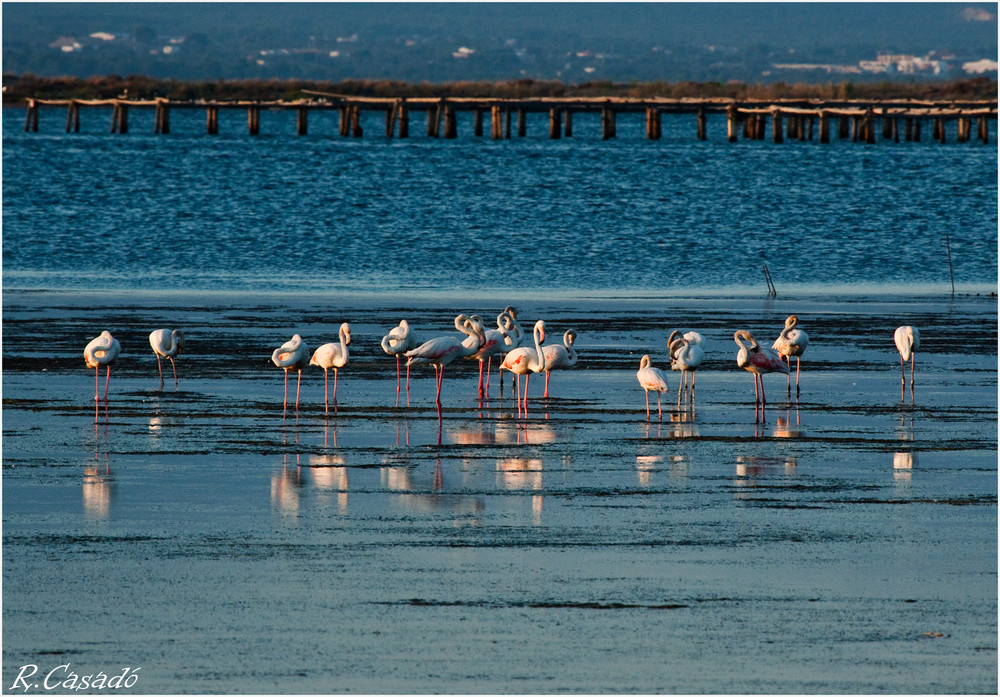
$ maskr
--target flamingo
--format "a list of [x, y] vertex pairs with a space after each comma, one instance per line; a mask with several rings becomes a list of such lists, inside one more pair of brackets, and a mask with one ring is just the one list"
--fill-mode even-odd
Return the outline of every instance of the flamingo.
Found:
[[471, 337], [475, 337], [474, 341], [467, 345], [460, 339], [451, 335], [433, 338], [419, 346], [406, 352], [408, 359], [407, 367], [412, 363], [427, 362], [433, 364], [435, 368], [436, 382], [436, 403], [440, 409], [440, 397], [444, 367], [457, 358], [470, 356], [478, 351], [484, 340], [482, 327], [462, 313], [455, 318], [455, 325], [458, 330]]
[[[478, 392], [479, 398], [484, 398], [483, 369], [483, 360], [487, 359], [485, 393], [488, 394], [489, 382], [489, 374], [491, 370], [492, 355], [502, 352], [506, 349], [512, 347], [513, 341], [505, 328], [510, 322], [506, 311], [497, 316], [497, 329], [483, 330], [484, 340], [481, 346], [477, 352], [467, 357], [467, 360], [479, 360], [479, 379]], [[478, 315], [472, 315], [470, 319], [479, 324], [482, 331], [481, 321]], [[470, 336], [462, 342], [467, 345], [476, 340], [475, 336]]]
[[798, 316], [792, 315], [785, 320], [785, 326], [772, 346], [786, 362], [789, 368], [788, 383], [788, 392], [790, 396], [790, 357], [795, 356], [797, 360], [796, 377], [796, 394], [799, 395], [799, 377], [801, 358], [808, 344], [808, 335], [805, 331], [796, 328], [798, 323]]
[[272, 362], [283, 369], [285, 373], [284, 409], [287, 409], [287, 378], [290, 370], [298, 370], [298, 379], [296, 395], [296, 409], [298, 409], [302, 370], [309, 364], [309, 350], [299, 335], [295, 334], [292, 338], [272, 353]]
[[919, 346], [919, 329], [908, 325], [898, 327], [895, 331], [894, 336], [895, 344], [900, 355], [901, 377], [902, 384], [905, 389], [905, 381], [904, 363], [908, 361], [911, 363], [911, 371], [910, 386], [912, 392], [913, 386], [913, 378], [915, 359], [915, 352]]
[[518, 398], [518, 410], [520, 413], [522, 401], [526, 413], [527, 409], [527, 399], [528, 381], [532, 372], [537, 373], [545, 371], [546, 359], [542, 344], [545, 338], [545, 328], [544, 321], [537, 320], [533, 329], [534, 347], [523, 346], [513, 349], [507, 353], [499, 369], [500, 371], [507, 370], [513, 374], [516, 382], [518, 375], [525, 375], [524, 390]]
[[109, 378], [111, 366], [117, 358], [121, 351], [120, 343], [106, 330], [89, 342], [84, 349], [84, 355], [87, 368], [95, 368], [95, 402], [99, 402], [99, 372], [101, 366], [107, 366], [104, 402], [107, 406]]
[[637, 379], [645, 394], [647, 414], [647, 421], [650, 417], [650, 413], [648, 393], [652, 390], [657, 392], [658, 413], [660, 420], [662, 418], [661, 395], [669, 390], [666, 375], [661, 369], [651, 366], [651, 357], [647, 354], [640, 359], [640, 367], [636, 374]]
[[762, 378], [763, 374], [773, 372], [790, 373], [789, 368], [775, 350], [760, 346], [748, 330], [738, 330], [734, 335], [734, 340], [740, 347], [737, 357], [737, 365], [754, 374], [755, 384], [755, 403], [765, 404], [766, 402]]
[[702, 362], [704, 355], [704, 350], [701, 345], [705, 340], [699, 332], [687, 332], [682, 335], [677, 331], [673, 331], [668, 338], [668, 348], [671, 358], [671, 369], [681, 371], [681, 379], [678, 390], [678, 399], [689, 377], [689, 388], [692, 398], [695, 390], [695, 372]]
[[[506, 316], [504, 322], [504, 329], [510, 338], [508, 345], [508, 351], [521, 346], [525, 339], [525, 334], [517, 320], [517, 311], [513, 306], [507, 305], [504, 310]], [[512, 390], [516, 380], [516, 376], [512, 375]], [[503, 385], [501, 380], [501, 395], [502, 397], [503, 389]], [[500, 371], [498, 367], [498, 376]]]
[[[400, 356], [412, 349], [417, 347], [420, 343], [415, 333], [411, 330], [407, 320], [403, 319], [398, 326], [392, 329], [381, 341], [381, 347], [386, 354], [395, 356], [397, 365], [397, 395], [396, 406], [398, 406], [400, 387]], [[407, 363], [406, 387], [407, 403], [409, 403], [409, 363]]]
[[316, 365], [323, 368], [325, 373], [325, 384], [324, 388], [326, 413], [328, 411], [328, 371], [331, 367], [335, 372], [334, 404], [336, 409], [337, 401], [337, 382], [338, 370], [346, 365], [349, 357], [348, 346], [351, 340], [349, 323], [342, 323], [339, 330], [339, 345], [335, 343], [327, 343], [316, 349], [309, 362], [310, 365]]
[[553, 369], [569, 368], [576, 365], [578, 358], [574, 345], [577, 334], [576, 330], [570, 329], [564, 333], [563, 345], [555, 344], [544, 347], [545, 363], [545, 389], [543, 397], [548, 398], [548, 387], [550, 374]]
[[160, 387], [162, 391], [163, 383], [161, 357], [169, 359], [172, 365], [175, 381], [175, 390], [177, 385], [176, 367], [174, 361], [174, 357], [180, 354], [184, 347], [184, 337], [181, 330], [159, 329], [150, 333], [149, 340], [152, 349], [156, 355], [160, 379]]

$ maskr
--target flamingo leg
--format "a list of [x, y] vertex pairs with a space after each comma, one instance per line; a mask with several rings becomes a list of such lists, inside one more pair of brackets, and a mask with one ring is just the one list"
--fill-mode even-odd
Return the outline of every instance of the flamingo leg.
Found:
[[99, 395], [99, 366], [95, 366], [95, 402], [100, 402]]
[[399, 354], [396, 354], [397, 376], [396, 401], [396, 407], [400, 406], [399, 405], [399, 400], [401, 384], [400, 359]]
[[478, 395], [480, 399], [484, 397], [484, 389], [483, 372], [484, 368], [483, 361], [479, 359], [479, 374]]
[[755, 389], [755, 405], [759, 403], [760, 400], [758, 382], [758, 376], [754, 373]]
[[650, 416], [650, 411], [648, 395], [648, 390], [644, 389], [646, 405], [647, 417], [647, 421], [649, 420]]
[[160, 380], [160, 388], [162, 391], [163, 385], [162, 369], [160, 355], [157, 353], [156, 355], [157, 361]]
[[525, 382], [523, 395], [524, 411], [526, 417], [527, 415], [528, 393], [528, 388], [530, 376], [531, 372], [525, 374]]
[[[176, 372], [176, 368], [174, 360], [171, 356], [170, 361], [172, 365], [173, 373], [175, 381], [175, 391], [179, 383], [178, 382]], [[162, 374], [161, 376], [161, 388], [162, 386]]]
[[409, 380], [410, 368], [409, 361], [407, 362], [406, 384], [407, 406], [409, 406]]
[[796, 380], [796, 393], [798, 397], [800, 391], [799, 380], [800, 372], [801, 358], [797, 356]]
[[900, 354], [901, 379], [902, 384], [905, 386], [905, 373], [904, 362], [902, 354]]
[[785, 357], [786, 364], [789, 369], [789, 371], [786, 375], [787, 379], [787, 393], [790, 397], [790, 356]]
[[301, 369], [298, 372], [298, 377], [296, 395], [296, 411], [299, 407], [299, 400], [301, 381]]
[[661, 399], [662, 393], [658, 391], [657, 394], [658, 414], [659, 420], [662, 420], [662, 412]]
[[913, 386], [913, 382], [915, 362], [915, 354], [911, 356], [911, 378], [910, 382], [911, 390], [912, 392]]
[[545, 375], [545, 386], [544, 393], [543, 397], [547, 399], [549, 397], [548, 390], [549, 379], [551, 372], [546, 370]]
[[492, 356], [490, 356], [487, 363], [486, 378], [485, 387], [486, 395], [488, 398], [489, 388], [489, 383], [491, 370], [491, 366]]
[[328, 408], [329, 404], [328, 399], [328, 369], [324, 368], [324, 392], [325, 410], [328, 414]]
[[334, 367], [335, 375], [334, 396], [334, 400], [335, 410], [336, 412], [337, 400], [337, 393], [338, 373], [338, 369]]
[[[104, 400], [106, 407], [108, 402], [108, 388], [110, 377], [110, 371], [111, 365], [110, 367], [110, 363], [107, 367], [106, 377], [105, 392]], [[911, 382], [912, 384], [912, 379]]]
[[441, 394], [441, 389], [443, 381], [443, 370], [444, 366], [442, 365], [438, 367], [436, 379], [436, 403], [440, 410], [441, 402], [440, 396]]
[[760, 374], [757, 378], [760, 383], [760, 389], [761, 403], [762, 405], [766, 404], [766, 399], [762, 377]]

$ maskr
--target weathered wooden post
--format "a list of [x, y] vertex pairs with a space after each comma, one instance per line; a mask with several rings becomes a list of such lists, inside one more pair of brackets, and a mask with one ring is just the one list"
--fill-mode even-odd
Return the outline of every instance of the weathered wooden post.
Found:
[[550, 121], [550, 139], [559, 139], [561, 136], [562, 127], [561, 116], [561, 111], [557, 106], [550, 109], [549, 117]]
[[944, 120], [941, 116], [935, 118], [935, 126], [934, 124], [935, 134], [936, 138], [943, 144], [946, 143], [946, 132]]
[[307, 135], [308, 131], [308, 112], [306, 108], [300, 106], [297, 109], [297, 134], [301, 136]]
[[213, 106], [209, 106], [206, 111], [207, 131], [208, 135], [214, 135], [218, 133], [218, 107]]
[[427, 111], [427, 136], [433, 138], [437, 138], [437, 128], [440, 108], [440, 104], [433, 107], [429, 107]]
[[363, 129], [360, 117], [360, 105], [356, 103], [351, 108], [352, 115], [351, 116], [351, 127], [352, 131], [351, 133], [352, 137], [358, 138], [363, 137]]
[[349, 106], [346, 104], [341, 104], [338, 109], [339, 117], [339, 127], [338, 132], [341, 137], [347, 137], [349, 133]]
[[987, 115], [981, 115], [979, 118], [979, 136], [983, 144], [988, 144], [989, 140], [989, 129]]
[[26, 114], [26, 118], [24, 130], [26, 132], [31, 132], [32, 130], [37, 133], [38, 124], [37, 109], [38, 109], [36, 101], [33, 99], [29, 99]]
[[838, 118], [838, 140], [846, 140], [850, 135], [850, 118], [841, 114]]
[[158, 99], [158, 106], [160, 110], [160, 119], [159, 124], [160, 128], [159, 133], [166, 135], [170, 133], [170, 107], [168, 99]]
[[811, 116], [808, 117], [808, 140], [811, 142], [814, 136], [814, 118]]
[[248, 107], [248, 127], [249, 135], [254, 136], [259, 135], [259, 122], [260, 106], [255, 104]]
[[503, 111], [504, 111], [504, 137], [509, 140], [511, 136], [511, 112], [509, 107], [505, 107]]
[[399, 99], [397, 102], [399, 125], [399, 138], [408, 138], [409, 134], [409, 111], [407, 103], [405, 99]]
[[819, 116], [819, 142], [822, 144], [826, 144], [830, 142], [829, 133], [829, 113], [825, 110], [821, 110]]
[[480, 138], [483, 134], [483, 125], [482, 110], [478, 107], [474, 109], [473, 124], [474, 135]]
[[501, 106], [495, 104], [491, 108], [491, 135], [493, 140], [501, 139], [503, 136], [503, 130]]
[[727, 138], [728, 142], [736, 142], [738, 138], [738, 113], [736, 103], [730, 103], [727, 107]]
[[397, 117], [398, 105], [398, 101], [396, 101], [386, 109], [386, 124], [385, 137], [389, 139], [393, 138], [395, 134], [395, 126]]
[[704, 106], [699, 106], [698, 109], [696, 118], [697, 124], [697, 139], [704, 142], [707, 138], [707, 120]]
[[517, 131], [518, 137], [526, 137], [526, 113], [524, 109], [518, 109], [517, 114]]
[[780, 109], [775, 108], [772, 112], [772, 119], [773, 141], [777, 144], [783, 143], [783, 133], [782, 114]]
[[913, 124], [913, 142], [920, 142], [921, 136], [922, 121], [919, 117], [914, 119]]
[[875, 133], [875, 119], [873, 110], [870, 106], [865, 113], [865, 127], [866, 143], [873, 144], [876, 142]]
[[572, 126], [573, 118], [572, 120], [573, 112], [568, 109], [565, 111], [564, 128], [564, 135], [567, 137], [572, 137]]
[[71, 100], [68, 107], [66, 127], [66, 132], [68, 133], [72, 132], [79, 133], [79, 105], [75, 100]]
[[457, 121], [454, 107], [450, 103], [444, 102], [442, 106], [444, 126], [444, 137], [447, 139], [453, 139], [457, 138]]
[[606, 101], [602, 110], [602, 139], [606, 140], [615, 137], [615, 113], [611, 106], [610, 101]]

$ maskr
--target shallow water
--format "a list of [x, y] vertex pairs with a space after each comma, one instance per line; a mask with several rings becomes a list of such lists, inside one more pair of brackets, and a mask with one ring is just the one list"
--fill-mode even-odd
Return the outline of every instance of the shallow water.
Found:
[[[439, 417], [430, 370], [413, 370], [409, 405], [395, 406], [395, 364], [378, 349], [381, 336], [404, 317], [426, 335], [452, 333], [456, 311], [495, 315], [509, 299], [475, 295], [365, 296], [218, 294], [88, 294], [6, 291], [3, 300], [4, 685], [9, 691], [22, 665], [38, 664], [42, 674], [69, 662], [80, 674], [140, 669], [134, 692], [524, 693], [563, 692], [945, 693], [997, 691], [997, 304], [987, 296], [804, 296], [767, 300], [746, 296], [612, 298], [523, 293], [516, 299], [523, 325], [544, 317], [551, 338], [577, 327], [580, 364], [552, 376], [548, 401], [532, 380], [528, 416], [517, 416], [506, 377], [502, 399], [494, 375], [488, 402], [477, 400], [475, 365], [448, 367]], [[746, 327], [768, 343], [793, 311], [810, 335], [799, 400], [787, 398], [784, 376], [766, 376], [768, 408], [754, 412], [751, 376], [735, 367], [734, 329]], [[269, 362], [270, 351], [298, 331], [311, 347], [330, 340], [342, 320], [352, 324], [351, 363], [340, 372], [337, 411], [324, 415], [321, 371], [304, 373], [300, 409], [282, 413], [282, 373]], [[665, 399], [663, 418], [648, 420], [635, 371], [644, 352], [663, 368], [665, 336], [671, 328], [701, 330], [708, 343], [693, 405]], [[94, 410], [94, 375], [83, 367], [82, 346], [103, 327], [112, 331], [125, 349], [112, 372], [108, 409]], [[179, 388], [160, 390], [146, 334], [158, 325], [184, 327], [187, 349], [178, 359]], [[921, 328], [914, 393], [902, 392], [892, 330], [905, 322]]]

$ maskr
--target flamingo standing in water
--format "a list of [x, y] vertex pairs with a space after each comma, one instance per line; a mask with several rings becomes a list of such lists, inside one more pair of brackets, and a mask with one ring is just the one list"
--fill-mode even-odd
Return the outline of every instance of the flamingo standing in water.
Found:
[[298, 374], [298, 381], [296, 395], [296, 410], [298, 409], [302, 370], [309, 364], [309, 349], [297, 333], [291, 339], [273, 352], [271, 357], [274, 364], [284, 370], [285, 374], [284, 400], [283, 407], [287, 410], [287, 381], [289, 370], [296, 370]]
[[647, 414], [647, 421], [650, 418], [649, 391], [657, 391], [658, 415], [661, 420], [662, 418], [661, 395], [669, 390], [666, 375], [661, 369], [651, 366], [651, 357], [647, 354], [640, 359], [640, 367], [636, 374], [637, 379], [645, 394]]
[[[381, 344], [382, 349], [385, 353], [396, 357], [397, 371], [397, 385], [396, 406], [398, 406], [401, 379], [400, 374], [400, 356], [417, 347], [420, 343], [416, 335], [411, 329], [407, 321], [404, 319], [382, 339]], [[409, 404], [409, 362], [407, 362], [406, 386], [407, 404]]]
[[328, 390], [328, 371], [331, 368], [335, 370], [334, 406], [336, 410], [337, 398], [337, 384], [338, 370], [346, 365], [349, 357], [348, 346], [351, 342], [350, 329], [348, 323], [342, 323], [339, 332], [339, 343], [327, 343], [316, 349], [309, 362], [310, 365], [316, 365], [324, 369], [325, 377], [325, 384], [324, 388], [326, 413], [329, 409]]
[[763, 374], [773, 372], [790, 373], [789, 368], [775, 350], [760, 346], [748, 330], [738, 330], [734, 335], [734, 340], [740, 347], [737, 357], [737, 366], [754, 374], [755, 384], [755, 404], [765, 404], [766, 402], [762, 378]]
[[809, 338], [806, 332], [797, 328], [798, 316], [792, 315], [785, 320], [785, 326], [772, 346], [786, 362], [789, 368], [788, 383], [788, 392], [790, 396], [790, 357], [795, 356], [797, 360], [796, 375], [796, 395], [800, 393], [799, 380], [801, 357], [808, 344]]
[[544, 398], [549, 398], [548, 387], [550, 374], [553, 369], [570, 368], [576, 365], [578, 358], [574, 345], [577, 334], [576, 330], [570, 329], [564, 333], [563, 344], [552, 344], [543, 348], [545, 359], [545, 385]]
[[668, 348], [671, 358], [671, 369], [681, 371], [681, 378], [678, 390], [678, 400], [685, 386], [689, 381], [688, 391], [693, 399], [695, 387], [695, 372], [702, 362], [704, 355], [704, 350], [701, 345], [704, 341], [703, 336], [697, 332], [687, 332], [682, 335], [677, 331], [673, 331], [668, 338]]
[[[479, 374], [478, 395], [481, 400], [488, 393], [492, 356], [513, 347], [513, 340], [507, 332], [506, 327], [511, 321], [505, 310], [497, 318], [497, 329], [483, 330], [484, 340], [481, 346], [477, 352], [465, 358], [469, 360], [479, 360]], [[485, 387], [484, 392], [483, 365], [484, 359], [487, 361]], [[477, 339], [473, 336], [469, 336], [462, 344], [469, 345]], [[479, 324], [482, 331], [481, 321], [478, 315], [472, 315], [470, 319]]]
[[906, 381], [905, 378], [904, 363], [909, 361], [911, 365], [910, 387], [912, 393], [913, 387], [913, 378], [915, 359], [915, 352], [919, 345], [919, 330], [914, 327], [907, 325], [898, 327], [895, 331], [894, 336], [895, 344], [900, 355], [901, 379], [904, 390]]
[[172, 364], [176, 390], [178, 384], [174, 357], [180, 354], [184, 347], [184, 337], [181, 330], [159, 329], [150, 333], [149, 342], [157, 358], [160, 381], [160, 389], [162, 390], [164, 384], [162, 374], [161, 357], [167, 358]]
[[107, 366], [104, 402], [107, 406], [109, 378], [111, 366], [121, 352], [121, 347], [119, 343], [106, 329], [100, 335], [89, 342], [84, 349], [84, 355], [87, 368], [95, 368], [95, 402], [99, 402], [99, 374], [101, 366]]
[[544, 321], [537, 320], [533, 329], [534, 347], [521, 346], [508, 352], [499, 369], [500, 371], [507, 370], [514, 374], [515, 380], [519, 383], [517, 376], [521, 375], [525, 376], [523, 393], [518, 390], [518, 411], [520, 414], [522, 403], [525, 413], [527, 412], [527, 395], [529, 378], [532, 372], [537, 373], [545, 371], [546, 359], [542, 344], [545, 338], [545, 328]]
[[413, 363], [427, 362], [433, 364], [435, 368], [436, 386], [436, 403], [439, 409], [441, 404], [440, 397], [444, 367], [457, 358], [470, 356], [478, 351], [484, 340], [481, 324], [474, 323], [467, 315], [461, 314], [455, 318], [455, 325], [458, 330], [475, 339], [469, 345], [463, 344], [463, 340], [453, 336], [436, 337], [405, 353], [408, 358], [408, 366]]
[[[517, 311], [513, 306], [507, 305], [504, 310], [505, 317], [504, 322], [504, 331], [508, 334], [510, 341], [506, 350], [509, 351], [519, 347], [525, 342], [525, 333], [517, 321]], [[512, 374], [512, 390], [515, 386], [516, 376]], [[503, 384], [501, 379], [500, 386], [500, 394], [503, 395]], [[498, 380], [500, 371], [498, 367]]]

